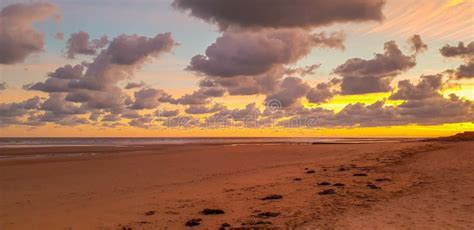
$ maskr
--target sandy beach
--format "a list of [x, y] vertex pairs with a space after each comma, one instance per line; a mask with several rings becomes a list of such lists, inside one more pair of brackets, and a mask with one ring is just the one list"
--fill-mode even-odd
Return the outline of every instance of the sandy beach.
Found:
[[217, 229], [221, 227], [237, 229], [261, 228], [332, 229], [474, 229], [474, 174], [472, 170], [474, 166], [474, 142], [426, 142], [412, 142], [361, 144], [300, 144], [198, 145], [168, 145], [121, 147], [68, 147], [16, 148], [0, 149], [2, 155], [20, 154], [25, 156], [42, 153], [70, 153], [64, 157], [44, 158], [4, 159], [0, 161], [0, 229], [166, 229]]

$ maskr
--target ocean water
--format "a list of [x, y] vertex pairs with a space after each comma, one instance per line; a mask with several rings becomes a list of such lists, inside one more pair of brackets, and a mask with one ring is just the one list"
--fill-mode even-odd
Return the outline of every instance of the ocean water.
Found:
[[413, 140], [415, 139], [399, 138], [322, 138], [300, 137], [262, 137], [258, 138], [0, 138], [0, 148], [19, 148], [42, 147], [69, 146], [122, 146], [163, 145], [199, 144], [227, 144], [231, 145], [248, 144], [271, 144], [294, 143], [364, 143], [387, 142], [396, 142], [409, 140]]
[[[148, 146], [171, 145], [200, 144], [226, 145], [228, 146], [251, 145], [276, 145], [292, 143], [305, 144], [328, 144], [345, 143], [347, 144], [387, 142], [392, 142], [411, 141], [416, 139], [388, 138], [289, 138], [285, 137], [283, 138], [0, 138], [0, 161], [16, 160], [25, 160], [44, 159], [89, 156], [93, 157], [103, 154], [110, 154], [121, 153], [121, 151], [116, 151], [84, 150], [84, 148], [66, 148], [77, 146], [96, 146], [118, 148], [127, 147], [140, 148]], [[45, 147], [61, 147], [54, 150]]]

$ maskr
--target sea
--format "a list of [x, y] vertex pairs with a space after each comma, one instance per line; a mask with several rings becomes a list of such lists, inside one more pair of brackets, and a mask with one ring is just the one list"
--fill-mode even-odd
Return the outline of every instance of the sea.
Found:
[[[84, 155], [95, 155], [95, 153], [88, 152], [84, 153], [72, 152], [67, 152], [62, 153], [57, 151], [53, 153], [46, 153], [46, 148], [42, 152], [42, 148], [50, 147], [87, 146], [122, 147], [137, 147], [167, 145], [204, 144], [237, 146], [242, 145], [276, 145], [293, 143], [304, 144], [354, 144], [377, 143], [383, 143], [413, 141], [420, 140], [411, 138], [337, 138], [333, 137], [329, 138], [303, 137], [253, 137], [231, 138], [227, 137], [205, 138], [192, 137], [188, 138], [134, 137], [133, 138], [127, 137], [84, 138], [70, 137], [51, 137], [47, 138], [0, 138], [0, 161], [4, 160], [19, 159], [17, 160], [56, 157], [72, 157]], [[22, 149], [29, 150], [24, 154], [12, 154], [12, 152], [22, 153]], [[31, 149], [35, 149], [32, 154]]]
[[0, 138], [0, 148], [15, 148], [38, 147], [71, 146], [123, 146], [146, 145], [166, 145], [199, 144], [256, 144], [260, 143], [264, 144], [279, 143], [337, 143], [366, 143], [389, 142], [397, 142], [411, 140], [417, 140], [412, 138], [338, 138], [332, 137], [328, 138], [302, 137], [250, 137], [234, 138], [220, 137], [212, 138], [214, 137], [199, 138], [195, 137], [185, 138], [176, 138], [134, 137], [120, 137], [88, 138], [50, 137], [48, 138]]

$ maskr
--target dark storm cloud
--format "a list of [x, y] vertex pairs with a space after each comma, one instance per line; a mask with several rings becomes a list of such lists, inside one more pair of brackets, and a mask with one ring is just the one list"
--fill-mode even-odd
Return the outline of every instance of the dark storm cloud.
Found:
[[174, 0], [173, 6], [184, 11], [188, 11], [190, 15], [218, 25], [221, 30], [225, 30], [229, 27], [255, 28], [264, 27], [281, 28], [302, 27], [314, 27], [330, 25], [334, 23], [356, 22], [367, 21], [379, 21], [383, 19], [382, 9], [385, 3], [385, 0], [334, 0], [330, 1], [324, 0], [261, 0], [257, 1], [247, 0]]
[[391, 90], [390, 84], [393, 78], [416, 65], [416, 61], [415, 56], [404, 55], [397, 45], [394, 41], [385, 42], [383, 54], [376, 54], [374, 58], [369, 60], [354, 58], [348, 60], [343, 64], [334, 69], [333, 72], [343, 77], [341, 87], [341, 94], [349, 95], [350, 94], [360, 94], [380, 92], [387, 92]]
[[285, 29], [283, 30], [267, 30], [256, 32], [226, 32], [211, 45], [206, 50], [206, 55], [197, 55], [192, 58], [190, 64], [187, 69], [193, 71], [210, 76], [231, 77], [242, 75], [255, 75], [262, 74], [279, 65], [292, 64], [308, 54], [314, 47], [327, 47], [343, 49], [343, 43], [345, 39], [345, 35], [341, 32], [333, 33], [329, 35], [325, 33], [311, 34], [306, 31], [298, 29]]
[[57, 11], [57, 7], [55, 5], [48, 3], [40, 3], [20, 4], [14, 4], [4, 7], [0, 13], [0, 21], [1, 25], [0, 30], [0, 64], [12, 64], [22, 62], [30, 55], [42, 51], [44, 47], [44, 35], [32, 26], [35, 22], [44, 20], [53, 17]]
[[414, 35], [408, 39], [408, 42], [412, 51], [413, 51], [416, 53], [420, 53], [426, 51], [428, 48], [427, 44], [425, 44], [422, 40], [420, 35]]
[[88, 33], [81, 31], [71, 34], [69, 39], [67, 41], [66, 52], [68, 58], [75, 58], [75, 55], [79, 54], [88, 55], [95, 55], [98, 50], [106, 46], [108, 42], [107, 36], [104, 36], [99, 39], [90, 40], [90, 37]]

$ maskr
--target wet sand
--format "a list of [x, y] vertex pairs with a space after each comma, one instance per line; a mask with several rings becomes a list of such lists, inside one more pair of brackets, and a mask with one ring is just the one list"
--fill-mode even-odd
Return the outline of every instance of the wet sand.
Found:
[[[56, 147], [23, 149], [0, 149], [1, 155], [57, 153], [67, 152], [71, 155], [40, 159], [0, 160], [0, 229], [163, 229], [183, 229], [189, 220], [196, 219], [194, 229], [217, 229], [226, 222], [233, 228], [252, 228], [348, 229], [474, 229], [474, 172], [474, 142], [466, 142], [424, 142], [314, 145], [306, 144], [252, 145], [171, 145], [124, 147]], [[205, 215], [201, 212], [205, 209], [223, 210], [223, 214]]]

